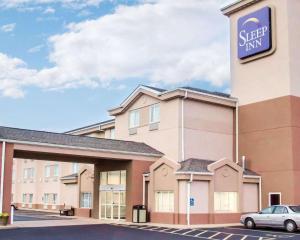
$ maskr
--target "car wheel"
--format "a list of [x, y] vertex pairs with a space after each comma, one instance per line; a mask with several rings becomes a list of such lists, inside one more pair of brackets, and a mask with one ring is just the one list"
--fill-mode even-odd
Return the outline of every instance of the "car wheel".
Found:
[[297, 228], [297, 226], [295, 222], [291, 220], [288, 220], [285, 224], [286, 231], [289, 232], [295, 232]]
[[252, 220], [254, 219], [248, 218], [245, 220], [245, 227], [249, 229], [251, 229], [255, 228], [255, 222]]

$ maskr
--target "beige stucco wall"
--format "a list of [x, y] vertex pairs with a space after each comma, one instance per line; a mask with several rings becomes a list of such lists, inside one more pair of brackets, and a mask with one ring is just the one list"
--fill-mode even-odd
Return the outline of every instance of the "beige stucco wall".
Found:
[[209, 182], [207, 181], [194, 181], [191, 185], [191, 197], [195, 199], [195, 206], [191, 206], [190, 210], [192, 214], [193, 213], [208, 213], [209, 211]]
[[227, 165], [225, 165], [220, 168], [216, 169], [214, 175], [214, 188], [215, 192], [238, 192], [239, 190], [239, 177], [238, 172], [234, 169]]
[[[300, 51], [298, 45], [300, 38], [299, 31], [297, 31], [300, 19], [299, 8], [299, 0], [264, 0], [235, 13], [230, 16], [231, 50], [231, 75], [232, 95], [239, 98], [239, 103], [243, 105], [292, 94], [300, 96], [300, 85], [298, 78], [300, 73], [299, 64], [299, 55]], [[237, 22], [238, 18], [263, 7], [269, 5], [275, 6], [276, 16], [276, 43], [277, 47], [275, 53], [269, 56], [250, 62], [243, 64], [240, 63], [237, 56]]]
[[257, 212], [259, 209], [259, 191], [258, 184], [250, 183], [244, 183], [243, 186], [243, 212]]
[[[179, 160], [179, 143], [180, 139], [179, 134], [179, 110], [180, 100], [176, 99], [168, 101], [161, 102], [157, 99], [147, 95], [143, 95], [135, 102], [131, 105], [127, 111], [122, 114], [116, 116], [115, 123], [115, 133], [116, 139], [137, 141], [145, 143], [161, 151], [165, 154], [168, 159], [175, 161]], [[149, 131], [149, 106], [156, 103], [160, 103], [160, 115], [159, 130]], [[133, 135], [129, 135], [129, 111], [135, 109], [140, 109], [140, 127], [137, 128], [137, 134]]]
[[[34, 160], [14, 159], [15, 179], [13, 180], [12, 193], [14, 197], [14, 203], [22, 203], [22, 197], [23, 193], [29, 194], [33, 193], [33, 205], [39, 205], [40, 208], [44, 205], [43, 198], [45, 193], [50, 193], [57, 194], [57, 205], [63, 205], [64, 203], [68, 205], [72, 205], [74, 207], [79, 207], [79, 188], [78, 184], [65, 184], [61, 182], [60, 178], [64, 176], [72, 174], [72, 163], [49, 161]], [[59, 166], [59, 176], [54, 178], [53, 173], [53, 168], [51, 166], [50, 177], [46, 178], [45, 175], [45, 166], [49, 165], [52, 166], [56, 164], [60, 165]], [[30, 180], [24, 180], [24, 169], [32, 167], [35, 169], [34, 178]], [[93, 183], [90, 177], [85, 179], [84, 184], [84, 188], [88, 189], [92, 189]], [[93, 166], [88, 164], [79, 164], [79, 169], [83, 170], [83, 169], [87, 168], [91, 171], [93, 171]]]
[[182, 196], [179, 199], [179, 205], [178, 210], [179, 208], [179, 213], [186, 213], [187, 211], [187, 181], [181, 181], [177, 182], [179, 183], [179, 196]]
[[[190, 196], [192, 198], [194, 198], [194, 206], [190, 206], [190, 213], [193, 214], [205, 213], [209, 213], [209, 182], [207, 181], [194, 181], [191, 183]], [[179, 213], [181, 213], [185, 214], [187, 211], [187, 187], [188, 181], [179, 181]]]
[[233, 118], [234, 110], [228, 107], [190, 100], [185, 100], [184, 105], [184, 123], [185, 131], [184, 129], [185, 142], [185, 159], [192, 158], [196, 158], [212, 160], [218, 160], [222, 158], [226, 158], [233, 159]]

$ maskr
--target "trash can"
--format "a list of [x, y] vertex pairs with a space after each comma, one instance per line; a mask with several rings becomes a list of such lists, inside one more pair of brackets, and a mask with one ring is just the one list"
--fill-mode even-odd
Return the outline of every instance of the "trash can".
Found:
[[134, 205], [133, 207], [132, 218], [132, 222], [135, 223], [146, 223], [147, 221], [147, 210], [145, 205]]

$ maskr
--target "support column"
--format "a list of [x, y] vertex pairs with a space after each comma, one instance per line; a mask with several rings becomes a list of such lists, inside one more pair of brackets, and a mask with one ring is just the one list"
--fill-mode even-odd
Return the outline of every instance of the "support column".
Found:
[[132, 209], [133, 205], [135, 205], [142, 204], [143, 200], [143, 173], [148, 172], [150, 168], [150, 165], [154, 163], [152, 162], [135, 160], [127, 164], [126, 181], [126, 221], [132, 222]]
[[[12, 183], [12, 177], [13, 163], [14, 145], [12, 144], [6, 143], [4, 148], [3, 143], [2, 141], [0, 144], [0, 179], [2, 179], [1, 175], [2, 171], [2, 163], [4, 159], [4, 167], [3, 186], [3, 193], [0, 194], [1, 199], [3, 195], [2, 209], [2, 212], [6, 212], [6, 213], [10, 214], [11, 204]], [[2, 158], [3, 156], [4, 158], [3, 160]]]
[[94, 164], [94, 174], [93, 191], [93, 204], [92, 213], [92, 217], [98, 219], [100, 218], [99, 213], [99, 194], [100, 176], [100, 170], [101, 172], [100, 165], [98, 164]]

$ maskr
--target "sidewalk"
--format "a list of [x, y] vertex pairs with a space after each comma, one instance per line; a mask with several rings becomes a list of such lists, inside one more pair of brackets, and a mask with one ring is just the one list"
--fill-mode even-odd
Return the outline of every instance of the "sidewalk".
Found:
[[[123, 221], [102, 220], [98, 219], [78, 217], [70, 217], [70, 219], [65, 219], [66, 217], [62, 215], [62, 219], [54, 220], [43, 220], [39, 221], [35, 220], [31, 221], [17, 221], [12, 225], [4, 226], [0, 226], [0, 229], [22, 228], [41, 227], [67, 226], [81, 225], [104, 224], [110, 224], [123, 226], [126, 225], [143, 225], [159, 227], [172, 228], [184, 229], [205, 228], [218, 228], [222, 227], [243, 226], [239, 223], [225, 224], [212, 224], [190, 225], [182, 225], [172, 224], [150, 223], [135, 223]], [[55, 215], [58, 217], [60, 216]]]

